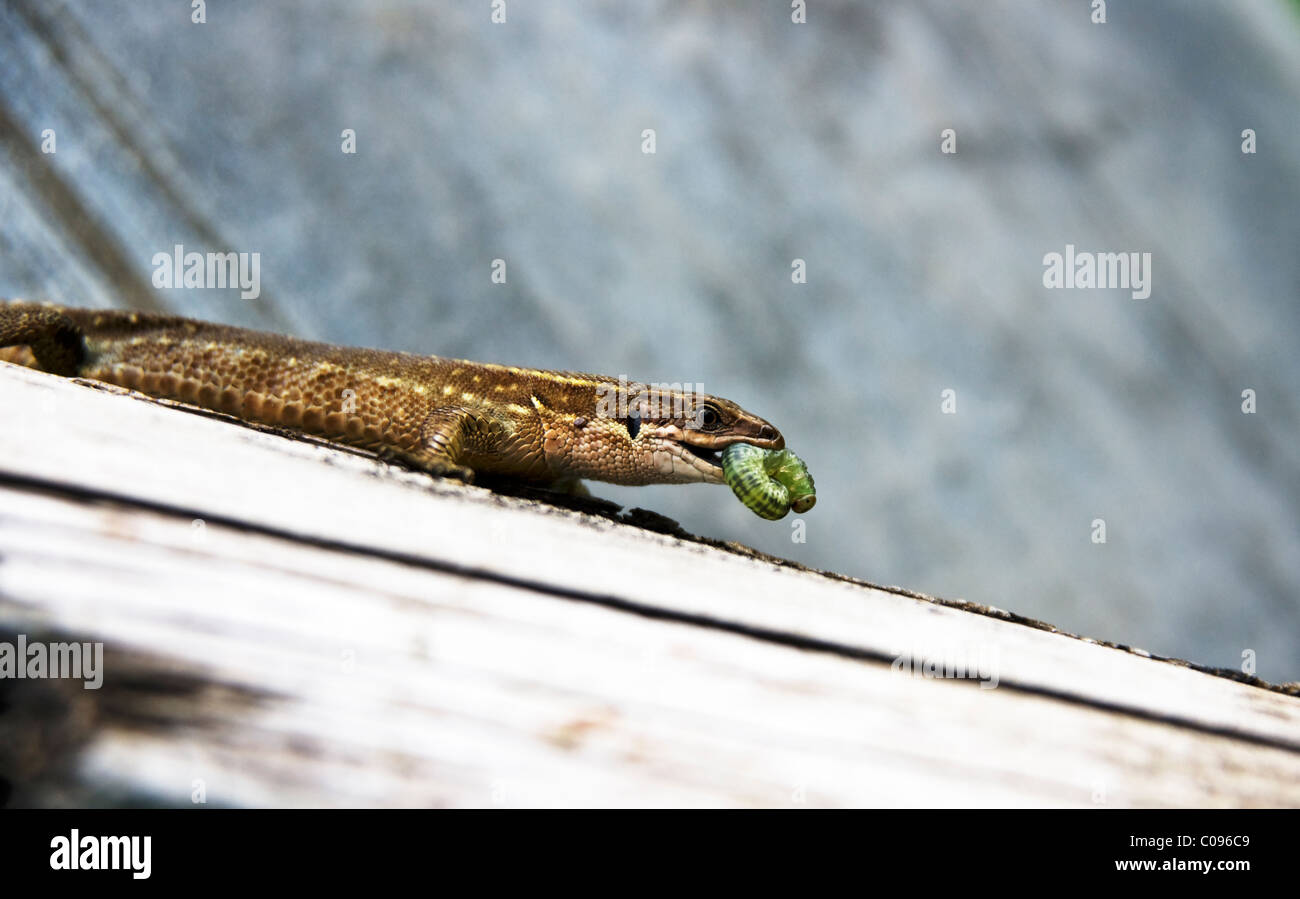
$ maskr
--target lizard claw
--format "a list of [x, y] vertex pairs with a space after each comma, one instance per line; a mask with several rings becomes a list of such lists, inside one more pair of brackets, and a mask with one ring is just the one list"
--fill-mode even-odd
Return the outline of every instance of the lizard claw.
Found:
[[437, 462], [426, 466], [426, 470], [435, 477], [447, 478], [459, 480], [467, 484], [473, 484], [475, 473], [471, 468], [450, 463]]

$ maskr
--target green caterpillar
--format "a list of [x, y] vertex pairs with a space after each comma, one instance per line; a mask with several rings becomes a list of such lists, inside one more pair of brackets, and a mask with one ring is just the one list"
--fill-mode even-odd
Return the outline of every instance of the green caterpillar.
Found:
[[747, 444], [732, 444], [722, 452], [724, 479], [744, 505], [760, 517], [770, 520], [780, 520], [793, 508], [796, 513], [806, 512], [814, 506], [816, 497], [813, 479], [803, 461], [790, 450], [769, 451]]

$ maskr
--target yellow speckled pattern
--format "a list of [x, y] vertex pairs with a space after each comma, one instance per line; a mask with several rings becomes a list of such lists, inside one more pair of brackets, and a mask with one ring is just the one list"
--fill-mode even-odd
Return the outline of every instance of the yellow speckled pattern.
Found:
[[[737, 441], [775, 450], [785, 444], [777, 428], [724, 399], [703, 394], [681, 394], [678, 415], [638, 414], [622, 418], [599, 414], [598, 397], [621, 383], [610, 377], [522, 368], [319, 343], [161, 314], [82, 309], [11, 301], [0, 303], [0, 359], [120, 385], [153, 396], [175, 399], [252, 421], [304, 432], [349, 445], [386, 452], [433, 473], [471, 479], [476, 471], [542, 482], [569, 482], [586, 478], [624, 484], [723, 482], [718, 452]], [[635, 404], [646, 385], [623, 382]], [[705, 413], [704, 428], [683, 423]], [[84, 335], [84, 348], [68, 339]]]

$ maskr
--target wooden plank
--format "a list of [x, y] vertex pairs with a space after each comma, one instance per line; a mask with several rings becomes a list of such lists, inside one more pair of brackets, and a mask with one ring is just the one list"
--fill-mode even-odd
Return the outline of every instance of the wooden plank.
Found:
[[[7, 489], [0, 490], [1, 611], [5, 628], [100, 638], [112, 648], [105, 677], [111, 692], [115, 663], [171, 676], [157, 696], [137, 688], [136, 706], [106, 720], [81, 761], [81, 777], [168, 804], [187, 804], [195, 781], [203, 781], [209, 803], [256, 805], [1143, 805], [1300, 805], [1300, 754], [1007, 690], [899, 675], [888, 666], [797, 649], [707, 628], [656, 620], [527, 590], [209, 524], [198, 532], [182, 517]], [[178, 669], [221, 691], [258, 697], [244, 703], [169, 696]], [[178, 726], [140, 724], [174, 717]]]
[[[331, 448], [284, 439], [207, 417], [182, 418], [149, 399], [111, 390], [80, 388], [62, 379], [10, 366], [4, 373], [38, 389], [0, 394], [0, 416], [26, 425], [0, 433], [0, 461], [25, 475], [106, 496], [127, 495], [138, 501], [192, 512], [194, 516], [245, 522], [289, 535], [496, 576], [593, 598], [605, 596], [661, 610], [786, 633], [892, 659], [914, 646], [962, 648], [988, 643], [1010, 649], [1001, 659], [1002, 679], [1103, 703], [1299, 745], [1297, 704], [1280, 695], [1176, 665], [1149, 666], [1147, 654], [1123, 652], [1084, 640], [1062, 640], [992, 615], [975, 615], [845, 579], [836, 579], [534, 503], [506, 499], [480, 488], [435, 480]], [[116, 448], [87, 464], [82, 447], [112, 440]], [[647, 565], [648, 546], [662, 554], [662, 568]], [[589, 540], [599, 534], [600, 554], [590, 557]], [[1132, 689], [1132, 678], [1141, 676], [1146, 688], [1140, 695]], [[673, 576], [677, 565], [690, 566], [690, 577]], [[1209, 691], [1189, 700], [1188, 689]], [[1199, 699], [1216, 700], [1208, 710]], [[364, 489], [365, 503], [353, 500]]]
[[[358, 456], [166, 408], [154, 401], [0, 365], [0, 482], [0, 623], [7, 631], [103, 640], [110, 653], [104, 698], [64, 697], [72, 707], [100, 703], [61, 790], [84, 802], [88, 788], [185, 805], [197, 780], [212, 802], [259, 805], [1300, 805], [1300, 701], [1291, 696], [1054, 633], [471, 487], [441, 483]], [[995, 657], [998, 687], [900, 674], [889, 662], [904, 651]]]

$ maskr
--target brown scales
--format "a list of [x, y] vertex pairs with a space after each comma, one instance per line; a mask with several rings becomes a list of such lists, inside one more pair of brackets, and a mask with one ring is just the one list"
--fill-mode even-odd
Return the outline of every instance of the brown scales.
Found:
[[[617, 387], [616, 379], [601, 376], [520, 368], [378, 350], [343, 347], [165, 315], [0, 302], [0, 360], [116, 384], [154, 396], [179, 400], [255, 422], [295, 430], [394, 456], [429, 472], [471, 480], [475, 471], [545, 483], [572, 484], [582, 477], [625, 484], [721, 482], [721, 472], [710, 455], [737, 441], [777, 449], [785, 444], [775, 427], [723, 398], [685, 394], [679, 414], [622, 419], [598, 414], [599, 390]], [[703, 418], [712, 425], [693, 427], [681, 417]], [[632, 384], [633, 402], [644, 385]]]

